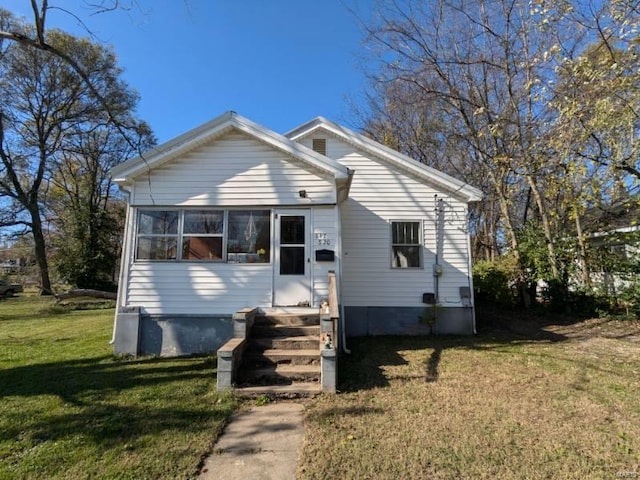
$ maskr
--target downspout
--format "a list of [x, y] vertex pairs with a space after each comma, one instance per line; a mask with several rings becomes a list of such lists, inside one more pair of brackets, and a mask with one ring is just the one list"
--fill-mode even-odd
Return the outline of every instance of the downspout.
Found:
[[336, 279], [339, 302], [340, 318], [339, 324], [340, 334], [340, 346], [343, 353], [351, 354], [351, 351], [347, 348], [346, 337], [346, 321], [344, 309], [340, 293], [341, 293], [341, 285], [343, 270], [342, 263], [344, 252], [343, 253], [342, 236], [342, 223], [340, 206], [337, 203], [336, 207], [338, 214], [338, 237], [340, 244], [340, 254], [338, 268], [338, 278]]
[[[346, 320], [343, 302], [341, 299], [341, 286], [343, 270], [343, 260], [344, 254], [342, 240], [342, 223], [341, 202], [337, 201], [336, 206], [338, 217], [337, 227], [338, 233], [339, 249], [340, 253], [338, 267], [337, 288], [339, 301], [339, 305], [341, 321], [339, 321], [340, 337], [340, 346], [343, 353], [351, 354], [351, 350], [347, 349], [346, 336]], [[346, 201], [348, 197], [355, 170], [348, 168], [348, 177], [345, 194], [345, 197], [342, 202]]]
[[[467, 246], [468, 268], [468, 273], [467, 275], [470, 292], [470, 297], [472, 313], [472, 330], [474, 335], [477, 335], [476, 322], [475, 299], [474, 295], [473, 274], [472, 270], [473, 266], [471, 252], [472, 252], [471, 245], [471, 239], [469, 234], [467, 234]], [[467, 214], [468, 217], [468, 211]]]
[[475, 299], [474, 293], [473, 274], [472, 248], [471, 243], [471, 237], [469, 233], [469, 205], [468, 202], [466, 206], [467, 238], [467, 259], [468, 269], [467, 276], [469, 288], [470, 295], [470, 299], [472, 315], [472, 331], [475, 336], [477, 333], [476, 322]]
[[123, 303], [124, 293], [128, 279], [127, 273], [129, 269], [129, 254], [130, 250], [131, 226], [130, 224], [131, 218], [130, 191], [120, 186], [120, 191], [125, 195], [127, 204], [125, 219], [124, 238], [124, 243], [121, 254], [120, 267], [115, 310], [112, 337], [109, 344], [115, 344], [117, 326], [118, 310]]
[[435, 297], [434, 302], [434, 325], [437, 329], [438, 316], [439, 294], [439, 278], [442, 274], [442, 267], [440, 264], [440, 258], [441, 254], [440, 250], [442, 219], [442, 199], [439, 199], [437, 194], [435, 194], [434, 197], [435, 229], [435, 238], [436, 242], [435, 247], [435, 262], [433, 266], [434, 288], [434, 293]]

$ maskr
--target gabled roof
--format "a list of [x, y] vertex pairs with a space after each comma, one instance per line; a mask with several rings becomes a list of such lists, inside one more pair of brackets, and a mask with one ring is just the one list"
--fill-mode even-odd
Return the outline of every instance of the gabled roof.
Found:
[[235, 129], [271, 146], [276, 149], [323, 173], [345, 182], [349, 177], [349, 170], [345, 167], [314, 151], [286, 137], [259, 125], [231, 111], [224, 114], [161, 145], [144, 153], [140, 156], [129, 160], [111, 169], [111, 174], [114, 181], [121, 184], [126, 184], [130, 182], [137, 176], [176, 158]]
[[469, 201], [478, 201], [482, 199], [483, 195], [482, 191], [433, 168], [419, 162], [405, 155], [351, 130], [328, 120], [323, 117], [316, 117], [310, 121], [284, 134], [292, 140], [297, 140], [318, 130], [324, 130], [368, 153], [388, 162], [415, 178], [434, 184], [455, 195], [459, 195]]

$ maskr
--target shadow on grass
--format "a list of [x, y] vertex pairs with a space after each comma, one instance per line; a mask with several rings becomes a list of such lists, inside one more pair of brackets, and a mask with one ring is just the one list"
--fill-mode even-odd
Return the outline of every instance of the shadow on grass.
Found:
[[124, 360], [114, 360], [110, 354], [104, 356], [85, 359], [27, 365], [0, 370], [0, 398], [7, 396], [25, 396], [54, 395], [60, 397], [66, 404], [81, 405], [85, 403], [84, 398], [90, 393], [97, 394], [110, 391], [120, 391], [135, 387], [141, 387], [176, 381], [182, 381], [214, 373], [216, 360], [211, 357], [193, 358], [168, 358], [164, 359], [152, 358], [132, 361]]
[[[372, 389], [389, 386], [390, 382], [385, 372], [385, 367], [404, 365], [408, 363], [399, 352], [410, 350], [432, 350], [425, 362], [424, 373], [400, 378], [406, 380], [422, 379], [426, 382], [437, 382], [439, 377], [439, 367], [444, 350], [455, 348], [460, 348], [484, 350], [499, 350], [508, 345], [539, 343], [553, 343], [567, 341], [566, 336], [544, 330], [531, 324], [527, 329], [516, 331], [501, 329], [493, 329], [476, 336], [418, 336], [414, 337], [398, 336], [388, 336], [353, 338], [349, 341], [350, 355], [341, 357], [339, 371], [339, 391], [346, 392]], [[400, 379], [397, 375], [393, 379]]]
[[[4, 412], [6, 427], [0, 431], [0, 441], [16, 439], [26, 434], [35, 442], [53, 441], [80, 433], [98, 445], [112, 445], [148, 434], [152, 435], [185, 429], [192, 432], [211, 427], [211, 420], [222, 422], [232, 412], [231, 402], [223, 402], [215, 409], [187, 398], [183, 404], [176, 398], [165, 399], [177, 392], [193, 396], [210, 392], [210, 383], [203, 383], [200, 393], [190, 384], [189, 394], [181, 390], [193, 379], [209, 380], [215, 376], [215, 366], [213, 357], [128, 360], [114, 360], [110, 355], [88, 359], [29, 365], [0, 370], [0, 402], [10, 401], [8, 397], [23, 397], [25, 402], [13, 400], [16, 405], [29, 405], [28, 409], [14, 408]], [[55, 396], [61, 399], [66, 405], [47, 411], [47, 396]]]

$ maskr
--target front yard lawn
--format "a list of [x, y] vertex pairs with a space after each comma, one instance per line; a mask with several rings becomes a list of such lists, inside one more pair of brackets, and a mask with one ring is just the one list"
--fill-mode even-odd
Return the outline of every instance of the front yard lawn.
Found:
[[299, 466], [299, 477], [305, 479], [339, 478], [344, 479], [573, 479], [640, 478], [640, 330], [638, 322], [608, 322], [604, 320], [593, 320], [572, 325], [552, 325], [524, 336], [502, 331], [489, 332], [474, 338], [412, 338], [390, 337], [366, 338], [350, 341], [352, 355], [341, 358], [339, 381], [341, 395], [317, 397], [308, 405], [306, 439]]
[[114, 309], [59, 312], [50, 299], [23, 296], [0, 302], [0, 479], [75, 479], [98, 478], [129, 479], [162, 479], [193, 478], [203, 455], [207, 452], [237, 405], [232, 397], [216, 395], [215, 357], [169, 359], [149, 358], [133, 360], [113, 357], [110, 342]]

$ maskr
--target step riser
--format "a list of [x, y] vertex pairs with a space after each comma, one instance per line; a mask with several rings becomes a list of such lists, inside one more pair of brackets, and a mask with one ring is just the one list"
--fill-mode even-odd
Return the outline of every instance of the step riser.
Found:
[[256, 385], [281, 385], [290, 384], [294, 382], [320, 382], [320, 373], [314, 374], [288, 374], [284, 375], [280, 374], [260, 374], [256, 372], [248, 372], [240, 374], [241, 382]]
[[256, 316], [254, 323], [256, 325], [272, 325], [309, 326], [320, 325], [319, 315], [315, 314], [311, 314], [309, 315], [266, 315]]
[[298, 356], [266, 354], [250, 354], [246, 356], [246, 362], [248, 367], [258, 365], [286, 364], [295, 365], [320, 365], [320, 356]]
[[314, 340], [279, 339], [277, 337], [273, 337], [269, 338], [250, 338], [248, 344], [248, 349], [256, 351], [262, 351], [266, 349], [282, 349], [286, 350], [307, 349], [319, 349], [319, 341], [317, 338]]
[[242, 397], [254, 398], [258, 396], [265, 395], [273, 399], [279, 398], [286, 399], [306, 397], [313, 397], [321, 393], [321, 385], [315, 382], [311, 383], [304, 383], [300, 382], [289, 385], [260, 386], [248, 387], [243, 387], [235, 389], [235, 393]]
[[310, 336], [315, 336], [319, 337], [320, 333], [320, 326], [282, 326], [275, 328], [274, 325], [254, 325], [251, 331], [251, 337], [265, 338], [266, 337], [275, 337]]

